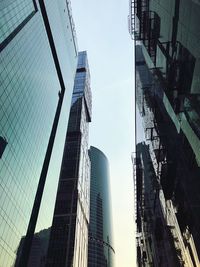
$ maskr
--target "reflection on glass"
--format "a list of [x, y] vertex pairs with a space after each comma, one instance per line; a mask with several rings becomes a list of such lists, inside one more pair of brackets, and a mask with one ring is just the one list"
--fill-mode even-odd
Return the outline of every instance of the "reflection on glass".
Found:
[[112, 241], [112, 230], [110, 202], [109, 172], [108, 160], [104, 154], [98, 149], [94, 147], [90, 147], [89, 154], [91, 162], [91, 172], [90, 195], [90, 210], [89, 233], [88, 256], [88, 266], [91, 267], [99, 266], [106, 267], [113, 267], [114, 265], [113, 256], [114, 258], [114, 251]]
[[[22, 247], [22, 239], [26, 233], [42, 167], [52, 125], [58, 100], [58, 93], [60, 90], [60, 86], [52, 54], [44, 25], [43, 19], [40, 11], [36, 12], [34, 1], [30, 0], [3, 1], [0, 4], [2, 13], [1, 20], [3, 40], [11, 35], [12, 37], [4, 48], [1, 45], [0, 63], [0, 82], [1, 86], [0, 95], [0, 266], [7, 267], [14, 266], [16, 257], [18, 260], [20, 253], [19, 247]], [[67, 123], [70, 106], [71, 97], [77, 60], [76, 51], [73, 41], [71, 41], [72, 35], [70, 26], [64, 34], [65, 38], [64, 43], [62, 39], [56, 40], [56, 45], [68, 55], [65, 56], [66, 64], [61, 66], [61, 71], [65, 75], [66, 91], [66, 96], [64, 105], [65, 117], [61, 121]], [[56, 153], [56, 163], [52, 164], [54, 179], [48, 176], [41, 211], [36, 229], [35, 238], [42, 230], [50, 227], [53, 213], [53, 208], [55, 202], [55, 194], [50, 194], [56, 188], [59, 171], [54, 167], [60, 164], [59, 158], [61, 149]], [[35, 13], [13, 36], [13, 31], [30, 15], [33, 10]], [[69, 14], [62, 9], [63, 14], [69, 22]], [[64, 142], [64, 136], [61, 140], [62, 145], [57, 141], [57, 147], [63, 146]], [[53, 207], [50, 209], [46, 209], [46, 214], [43, 210], [45, 205]], [[46, 195], [51, 195], [51, 201], [47, 201]], [[59, 17], [54, 16], [54, 20], [51, 24], [55, 23]], [[66, 1], [58, 1], [61, 4], [66, 6]], [[61, 8], [59, 11], [55, 7], [56, 13], [61, 12]], [[58, 31], [62, 33], [63, 29]]]
[[[35, 234], [33, 239], [32, 244], [31, 250], [27, 267], [43, 267], [45, 266], [47, 250], [48, 246], [49, 239], [51, 228], [47, 229], [45, 229]], [[24, 240], [24, 238], [23, 236], [19, 244], [16, 254], [16, 261], [14, 267], [18, 267], [21, 254], [21, 252]]]
[[88, 153], [88, 139], [89, 123], [91, 120], [91, 95], [89, 83], [89, 71], [86, 52], [80, 52], [78, 58], [78, 64], [75, 81], [68, 126], [60, 174], [59, 183], [57, 194], [51, 233], [46, 262], [46, 267], [51, 267], [55, 266], [63, 267], [68, 266], [83, 267], [87, 266], [88, 225], [89, 215], [89, 189], [90, 165]]

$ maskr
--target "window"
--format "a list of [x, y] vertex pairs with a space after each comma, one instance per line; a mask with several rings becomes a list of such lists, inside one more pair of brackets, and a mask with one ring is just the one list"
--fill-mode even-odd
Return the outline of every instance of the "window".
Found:
[[0, 13], [1, 11], [0, 22], [0, 51], [4, 49], [7, 45], [34, 15], [37, 11], [37, 6], [35, 0], [2, 0], [1, 3], [1, 8]]

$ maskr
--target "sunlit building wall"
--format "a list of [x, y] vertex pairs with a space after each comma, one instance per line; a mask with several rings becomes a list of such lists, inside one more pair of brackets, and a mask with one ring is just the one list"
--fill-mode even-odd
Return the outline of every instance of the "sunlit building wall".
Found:
[[50, 239], [46, 263], [46, 267], [55, 266], [64, 267], [69, 266], [80, 267], [87, 267], [88, 234], [89, 212], [90, 169], [90, 162], [88, 154], [89, 123], [91, 120], [91, 100], [90, 77], [86, 52], [80, 52], [78, 58], [78, 63], [75, 80], [70, 113], [61, 168], [53, 221], [51, 230]]
[[[0, 267], [14, 266], [17, 253], [22, 237], [26, 235], [40, 175], [44, 160], [57, 106], [61, 93], [65, 87], [64, 103], [60, 119], [59, 129], [65, 129], [67, 125], [77, 61], [77, 54], [76, 41], [69, 3], [65, 1], [45, 1], [45, 6], [43, 1], [27, 0], [13, 1], [1, 1], [0, 6], [1, 14], [0, 47], [0, 171]], [[42, 200], [45, 212], [40, 213], [37, 223], [36, 231], [48, 228], [51, 224], [55, 199], [55, 193], [51, 194], [57, 186], [62, 155], [61, 150], [56, 152], [56, 162], [51, 162], [51, 168], [54, 173], [53, 179], [47, 176], [44, 196]], [[59, 138], [58, 147], [64, 146], [65, 131], [58, 130]], [[19, 261], [21, 253], [17, 257]]]
[[88, 255], [88, 267], [114, 267], [114, 252], [112, 236], [112, 221], [110, 193], [109, 174], [109, 165], [108, 160], [104, 153], [98, 149], [94, 147], [90, 147], [89, 155], [91, 162], [91, 170], [90, 193], [90, 209], [89, 232]]

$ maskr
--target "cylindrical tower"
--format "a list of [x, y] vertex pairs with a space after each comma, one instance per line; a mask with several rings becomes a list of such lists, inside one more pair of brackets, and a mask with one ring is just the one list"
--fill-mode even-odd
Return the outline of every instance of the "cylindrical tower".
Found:
[[90, 147], [89, 155], [91, 162], [91, 170], [90, 193], [90, 210], [89, 233], [88, 256], [88, 267], [114, 267], [113, 255], [114, 257], [114, 251], [112, 241], [112, 230], [110, 194], [109, 175], [109, 164], [107, 158], [102, 151], [94, 147]]

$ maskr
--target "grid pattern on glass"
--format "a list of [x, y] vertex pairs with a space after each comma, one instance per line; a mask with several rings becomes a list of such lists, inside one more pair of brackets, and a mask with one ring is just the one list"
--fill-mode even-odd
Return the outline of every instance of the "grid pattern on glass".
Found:
[[0, 97], [0, 136], [5, 137], [8, 143], [0, 161], [0, 266], [8, 267], [13, 266], [15, 260], [16, 254], [21, 238], [25, 235], [30, 216], [40, 173], [42, 166], [58, 99], [58, 92], [60, 88], [54, 64], [42, 20], [40, 16], [35, 16], [20, 33], [20, 38], [16, 38], [0, 53], [0, 82], [1, 86]]
[[[35, 233], [37, 233], [43, 229], [49, 227], [52, 223], [53, 212], [55, 203], [56, 191], [55, 189], [58, 185], [58, 181], [62, 156], [62, 152], [64, 144], [67, 129], [67, 125], [74, 82], [74, 78], [76, 70], [77, 64], [77, 58], [75, 48], [72, 39], [72, 34], [69, 22], [69, 15], [66, 8], [66, 0], [57, 1], [45, 0], [45, 6], [47, 13], [55, 45], [60, 67], [62, 73], [62, 77], [64, 81], [66, 89], [62, 107], [62, 111], [60, 116], [58, 129], [56, 134], [56, 138], [54, 144], [54, 151], [53, 149], [51, 160], [43, 194], [40, 210], [39, 216], [37, 222]], [[37, 12], [36, 15], [37, 17], [40, 12]]]
[[[86, 267], [87, 263], [87, 251], [89, 207], [90, 164], [88, 154], [88, 139], [89, 123], [86, 102], [84, 95], [85, 87], [85, 80], [87, 77], [87, 72], [84, 64], [84, 68], [82, 71], [86, 73], [83, 76], [81, 72], [76, 73], [74, 88], [66, 138], [62, 164], [59, 181], [59, 186], [57, 194], [54, 216], [48, 251], [46, 266], [50, 267], [57, 266], [64, 266], [69, 265]], [[76, 88], [77, 82], [80, 86], [79, 90], [77, 94]], [[78, 82], [81, 78], [81, 83]]]
[[91, 163], [91, 169], [90, 192], [90, 207], [89, 230], [88, 257], [88, 267], [105, 266], [113, 267], [114, 250], [112, 246], [112, 229], [110, 201], [109, 180], [109, 168], [108, 161], [106, 157], [101, 151], [94, 147], [91, 147], [89, 151], [89, 155]]
[[[74, 266], [86, 266], [87, 230], [87, 223], [89, 210], [88, 205], [89, 191], [89, 159], [87, 154], [88, 124], [86, 118], [83, 99], [79, 98], [73, 106], [71, 107], [68, 131], [68, 135], [66, 141], [60, 178], [59, 189], [58, 189], [54, 221], [52, 227], [52, 229], [47, 266], [63, 266], [67, 263], [71, 265], [73, 261]], [[63, 220], [67, 220], [69, 219], [67, 228], [63, 227]], [[82, 134], [82, 138], [80, 131], [80, 124], [84, 124]], [[59, 229], [63, 229], [62, 234], [58, 234], [61, 230]], [[68, 252], [67, 260], [66, 261], [67, 250]], [[77, 186], [77, 179], [78, 181], [78, 189]], [[62, 246], [64, 242], [66, 245]]]
[[31, 13], [36, 11], [34, 5], [33, 0], [16, 0], [12, 1], [6, 0], [8, 1], [2, 1], [0, 4], [0, 43], [1, 43], [19, 26]]

